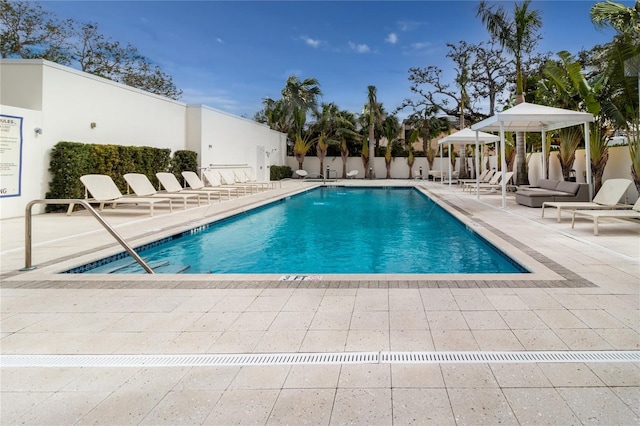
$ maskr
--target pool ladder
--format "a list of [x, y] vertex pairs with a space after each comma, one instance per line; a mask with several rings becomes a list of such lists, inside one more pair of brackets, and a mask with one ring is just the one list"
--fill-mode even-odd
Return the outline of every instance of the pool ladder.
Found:
[[85, 207], [98, 221], [116, 240], [137, 262], [148, 274], [154, 274], [153, 270], [126, 242], [99, 214], [86, 200], [80, 199], [41, 199], [35, 200], [28, 203], [25, 209], [25, 267], [20, 271], [28, 271], [38, 268], [32, 265], [32, 207], [37, 204], [79, 204]]

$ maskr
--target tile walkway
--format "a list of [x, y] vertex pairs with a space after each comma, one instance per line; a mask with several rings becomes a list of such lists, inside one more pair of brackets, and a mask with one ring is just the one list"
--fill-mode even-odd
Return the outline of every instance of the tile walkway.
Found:
[[[483, 194], [480, 201], [454, 187], [428, 182], [388, 181], [385, 185], [419, 185], [447, 208], [521, 257], [540, 265], [533, 279], [490, 277], [426, 276], [330, 276], [321, 281], [279, 281], [272, 276], [94, 276], [54, 274], [61, 269], [119, 251], [87, 213], [36, 215], [34, 219], [34, 271], [17, 272], [24, 263], [24, 223], [20, 220], [2, 220], [0, 304], [0, 347], [3, 354], [191, 354], [412, 351], [519, 351], [638, 350], [640, 346], [640, 223], [605, 223], [596, 238], [589, 223], [580, 221], [572, 231], [569, 219], [539, 218], [540, 211], [515, 205], [510, 197], [507, 211], [499, 208], [499, 195]], [[351, 364], [183, 367], [42, 367], [0, 369], [0, 424], [346, 424], [585, 424], [594, 422], [623, 425], [640, 423], [640, 364], [628, 362], [570, 363]], [[125, 238], [138, 244], [154, 240], [173, 229], [187, 229], [270, 199], [305, 189], [305, 185], [291, 180], [280, 189], [169, 214], [159, 209], [155, 217], [109, 210], [105, 216]], [[371, 182], [358, 180], [340, 183], [364, 185]]]

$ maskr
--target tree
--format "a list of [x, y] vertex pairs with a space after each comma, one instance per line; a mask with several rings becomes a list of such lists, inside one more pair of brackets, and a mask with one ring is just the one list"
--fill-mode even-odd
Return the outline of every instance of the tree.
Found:
[[[505, 49], [514, 56], [516, 76], [516, 105], [524, 102], [524, 88], [523, 59], [526, 54], [531, 52], [539, 37], [536, 33], [542, 24], [540, 12], [536, 10], [529, 10], [530, 0], [526, 0], [521, 4], [515, 4], [513, 17], [509, 17], [502, 6], [497, 7], [494, 12], [494, 6], [489, 6], [482, 0], [477, 9], [477, 16], [481, 18], [488, 31], [499, 43]], [[516, 184], [521, 185], [528, 184], [528, 175], [527, 171], [524, 132], [516, 132], [516, 168], [517, 180]]]
[[0, 0], [0, 46], [2, 58], [8, 58], [15, 57], [27, 59], [44, 59], [65, 65], [69, 65], [72, 60], [66, 49], [66, 43], [71, 33], [71, 21], [58, 21], [54, 14], [44, 10], [40, 4], [26, 1], [10, 2], [6, 0]]
[[[502, 103], [501, 95], [505, 90], [508, 83], [508, 76], [513, 75], [513, 61], [507, 60], [504, 56], [502, 48], [497, 47], [495, 39], [491, 39], [488, 43], [481, 42], [481, 43], [468, 45], [469, 51], [473, 56], [472, 66], [470, 68], [469, 82], [471, 86], [471, 99], [487, 99], [489, 103], [488, 117], [495, 115], [495, 107], [497, 103]], [[465, 43], [461, 40], [460, 44]]]
[[369, 177], [370, 179], [368, 166], [372, 158], [375, 158], [375, 127], [377, 123], [381, 122], [381, 115], [380, 106], [377, 101], [377, 88], [371, 85], [367, 87], [368, 93], [368, 100], [364, 110], [366, 111], [368, 118], [368, 142], [366, 148], [363, 142], [362, 158], [365, 171], [365, 178]]
[[346, 178], [347, 170], [346, 170], [349, 153], [349, 146], [354, 145], [358, 143], [359, 134], [355, 131], [356, 127], [356, 117], [351, 111], [342, 110], [338, 112], [339, 118], [339, 126], [336, 131], [336, 137], [339, 141], [340, 152], [342, 161], [342, 178]]
[[328, 149], [330, 145], [337, 145], [340, 143], [336, 138], [338, 129], [340, 125], [339, 120], [339, 110], [336, 104], [330, 103], [328, 104], [322, 104], [320, 110], [313, 112], [317, 122], [310, 126], [310, 131], [315, 135], [316, 147], [316, 152], [320, 162], [320, 174], [324, 174], [324, 160], [326, 157]]
[[384, 154], [386, 169], [386, 179], [391, 179], [391, 173], [390, 173], [392, 157], [392, 151], [393, 145], [397, 140], [397, 135], [398, 133], [391, 122], [387, 121], [385, 124], [385, 137], [387, 140], [387, 144], [385, 150], [385, 156]]
[[294, 119], [294, 125], [296, 129], [298, 129], [294, 140], [293, 151], [295, 157], [298, 162], [298, 169], [302, 171], [304, 159], [306, 155], [313, 145], [313, 142], [310, 137], [310, 133], [305, 131], [304, 130], [306, 119], [306, 113], [301, 109], [297, 109]]
[[320, 89], [318, 80], [314, 78], [308, 78], [301, 81], [296, 75], [290, 75], [287, 80], [284, 87], [281, 92], [283, 105], [290, 122], [289, 131], [289, 135], [291, 139], [295, 140], [302, 130], [296, 126], [300, 123], [299, 114], [302, 113], [306, 116], [307, 112], [315, 110], [317, 106], [318, 99], [322, 94]]
[[407, 164], [409, 168], [409, 174], [408, 178], [411, 179], [413, 178], [413, 170], [412, 170], [415, 159], [413, 151], [413, 145], [417, 140], [419, 136], [419, 131], [416, 129], [414, 129], [411, 134], [407, 143], [408, 147], [408, 151]]
[[592, 6], [590, 10], [590, 15], [592, 23], [598, 28], [602, 28], [611, 27], [619, 33], [633, 34], [640, 35], [640, 3], [636, 2], [635, 7], [628, 7], [623, 4], [617, 3], [610, 0], [597, 3]]
[[428, 161], [430, 169], [433, 169], [433, 165], [435, 158], [436, 151], [432, 145], [433, 139], [445, 133], [449, 133], [452, 126], [450, 121], [445, 117], [436, 117], [437, 108], [432, 106], [430, 107], [425, 105], [421, 111], [417, 111], [408, 117], [407, 122], [413, 128], [419, 129], [419, 133], [422, 140], [424, 154]]
[[[549, 62], [544, 72], [558, 89], [556, 93], [566, 101], [560, 101], [567, 107], [576, 108], [580, 106], [588, 112], [594, 115], [594, 122], [590, 124], [590, 153], [591, 169], [594, 179], [594, 192], [598, 192], [602, 184], [602, 176], [609, 156], [608, 151], [608, 139], [610, 124], [610, 120], [605, 114], [601, 114], [604, 105], [607, 110], [611, 111], [609, 96], [603, 96], [608, 80], [603, 72], [592, 77], [591, 81], [588, 80], [579, 62], [567, 51], [558, 52], [559, 62]], [[568, 175], [563, 166], [563, 174], [567, 179]], [[563, 155], [563, 146], [561, 141], [561, 149], [559, 155]]]
[[105, 78], [133, 87], [173, 99], [179, 99], [183, 92], [174, 85], [171, 77], [158, 66], [153, 64], [130, 44], [124, 46], [119, 42], [107, 38], [99, 32], [98, 24], [92, 23], [79, 23], [71, 19], [60, 21], [53, 14], [46, 11], [37, 3], [27, 2], [10, 2], [6, 0], [1, 0], [0, 17], [0, 46], [3, 58], [43, 59], [66, 65], [76, 67], [85, 72]]
[[290, 75], [287, 80], [284, 87], [281, 92], [282, 98], [289, 106], [292, 109], [300, 109], [306, 112], [314, 109], [317, 107], [318, 99], [322, 94], [318, 80], [314, 78], [308, 78], [301, 81], [296, 75]]
[[615, 29], [617, 33], [613, 40], [608, 46], [606, 50], [607, 67], [606, 72], [610, 80], [611, 103], [613, 107], [607, 111], [607, 115], [616, 117], [618, 127], [625, 129], [629, 138], [629, 152], [632, 164], [631, 172], [636, 188], [640, 193], [640, 56], [640, 4], [637, 0], [634, 8], [629, 8], [624, 5], [607, 0], [596, 4], [590, 9], [590, 15], [593, 23], [597, 28], [611, 27]]

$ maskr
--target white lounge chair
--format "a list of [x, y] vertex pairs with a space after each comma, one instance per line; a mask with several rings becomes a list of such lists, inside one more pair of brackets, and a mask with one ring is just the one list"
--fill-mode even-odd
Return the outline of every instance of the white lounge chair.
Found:
[[298, 170], [297, 170], [293, 173], [295, 174], [301, 179], [303, 179], [308, 176], [308, 172], [306, 170], [300, 169]]
[[240, 195], [240, 191], [246, 195], [246, 188], [239, 188], [234, 185], [223, 185], [218, 174], [212, 170], [202, 170], [203, 176], [209, 185], [206, 187], [209, 187], [221, 190], [225, 192], [230, 196], [230, 194], [235, 194], [238, 198]]
[[231, 171], [233, 175], [236, 184], [247, 185], [251, 185], [255, 187], [260, 190], [268, 190], [271, 186], [271, 182], [264, 182], [250, 181], [248, 177], [243, 169], [233, 169]]
[[187, 210], [187, 201], [196, 201], [200, 206], [200, 198], [198, 194], [168, 193], [169, 192], [160, 193], [155, 189], [146, 175], [137, 173], [128, 173], [123, 176], [128, 185], [134, 192], [137, 196], [142, 197], [165, 198], [169, 198], [173, 200], [183, 200], [184, 209]]
[[[477, 180], [481, 183], [488, 183], [491, 178], [495, 174], [495, 170], [491, 169], [487, 169], [484, 171], [479, 175]], [[458, 184], [461, 185], [470, 184], [474, 184], [476, 183], [476, 179], [458, 179]]]
[[572, 217], [572, 230], [574, 227], [576, 215], [590, 219], [593, 221], [594, 228], [593, 232], [595, 236], [599, 236], [599, 231], [598, 227], [600, 219], [604, 219], [608, 218], [615, 219], [640, 219], [640, 197], [633, 206], [631, 210], [574, 210]]
[[[99, 210], [103, 210], [105, 204], [111, 204], [114, 209], [119, 204], [146, 204], [149, 206], [150, 216], [153, 216], [155, 203], [169, 203], [170, 212], [172, 209], [171, 198], [149, 197], [123, 196], [113, 180], [110, 176], [104, 175], [93, 174], [91, 175], [83, 175], [80, 179], [85, 187], [85, 197], [91, 202], [99, 202]], [[75, 205], [71, 203], [67, 211], [67, 215], [70, 215]], [[92, 198], [87, 197], [89, 193]]]
[[349, 179], [355, 179], [358, 173], [358, 170], [352, 170], [346, 173], [346, 178]]
[[544, 217], [545, 207], [554, 207], [558, 210], [557, 217], [557, 221], [561, 222], [561, 214], [562, 210], [566, 210], [589, 209], [593, 210], [598, 209], [607, 209], [611, 210], [616, 208], [629, 209], [631, 205], [619, 204], [620, 199], [624, 196], [632, 181], [628, 179], [608, 179], [603, 184], [599, 191], [594, 197], [592, 202], [543, 202], [542, 207], [541, 215]]
[[[494, 191], [502, 187], [502, 173], [495, 173], [499, 175], [498, 182], [494, 184], [488, 183], [481, 183], [477, 186], [479, 190], [489, 190]], [[504, 176], [507, 187], [513, 186], [509, 184], [515, 172], [506, 172]], [[471, 189], [475, 189], [477, 185], [473, 184]]]
[[234, 172], [238, 178], [239, 181], [242, 182], [252, 183], [261, 185], [268, 189], [275, 189], [276, 185], [276, 181], [270, 181], [272, 180], [264, 181], [258, 181], [256, 177], [250, 168], [240, 169], [234, 170]]
[[235, 187], [240, 188], [244, 188], [246, 192], [247, 190], [252, 193], [254, 192], [258, 192], [260, 186], [252, 184], [242, 184], [237, 182], [232, 170], [228, 169], [221, 169], [216, 171], [220, 177], [221, 182], [223, 185]]
[[169, 193], [196, 194], [203, 197], [206, 197], [208, 203], [212, 202], [211, 201], [211, 195], [218, 195], [218, 199], [220, 202], [220, 195], [210, 191], [187, 189], [183, 188], [177, 179], [172, 173], [164, 172], [160, 172], [155, 174], [158, 178], [162, 187]]
[[[500, 172], [495, 172], [489, 180], [488, 182], [484, 182], [480, 183], [481, 187], [483, 186], [481, 185], [488, 185], [491, 187], [498, 184], [500, 181], [502, 177], [502, 173]], [[471, 192], [471, 190], [475, 190], [476, 186], [476, 181], [468, 183], [463, 184], [463, 191], [468, 190]]]
[[[189, 171], [183, 171], [182, 175], [185, 179], [188, 185], [190, 190], [205, 191], [209, 191], [215, 193], [219, 195], [223, 194], [230, 198], [232, 193], [229, 189], [218, 187], [211, 186], [207, 186], [198, 176], [195, 172]], [[238, 196], [237, 192], [235, 195]]]

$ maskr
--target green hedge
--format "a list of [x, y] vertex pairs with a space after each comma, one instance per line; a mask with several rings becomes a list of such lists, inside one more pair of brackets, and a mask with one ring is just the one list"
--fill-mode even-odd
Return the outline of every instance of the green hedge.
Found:
[[291, 167], [287, 166], [282, 166], [270, 165], [270, 180], [280, 180], [286, 178], [291, 178], [293, 174]]
[[183, 182], [182, 171], [189, 171], [198, 172], [197, 153], [192, 151], [184, 150], [176, 150], [171, 161], [171, 171], [176, 177], [180, 182]]
[[[170, 171], [179, 175], [182, 170], [197, 170], [197, 153], [190, 151], [176, 151], [172, 160], [170, 149], [147, 147], [87, 144], [61, 141], [52, 148], [49, 172], [53, 175], [45, 198], [54, 199], [84, 198], [84, 187], [80, 180], [81, 176], [87, 174], [103, 174], [111, 176], [121, 192], [125, 195], [127, 187], [123, 175], [127, 173], [138, 173], [145, 174], [157, 189], [159, 183], [154, 173], [164, 171]], [[47, 205], [46, 212], [64, 211], [67, 206], [59, 205]]]

